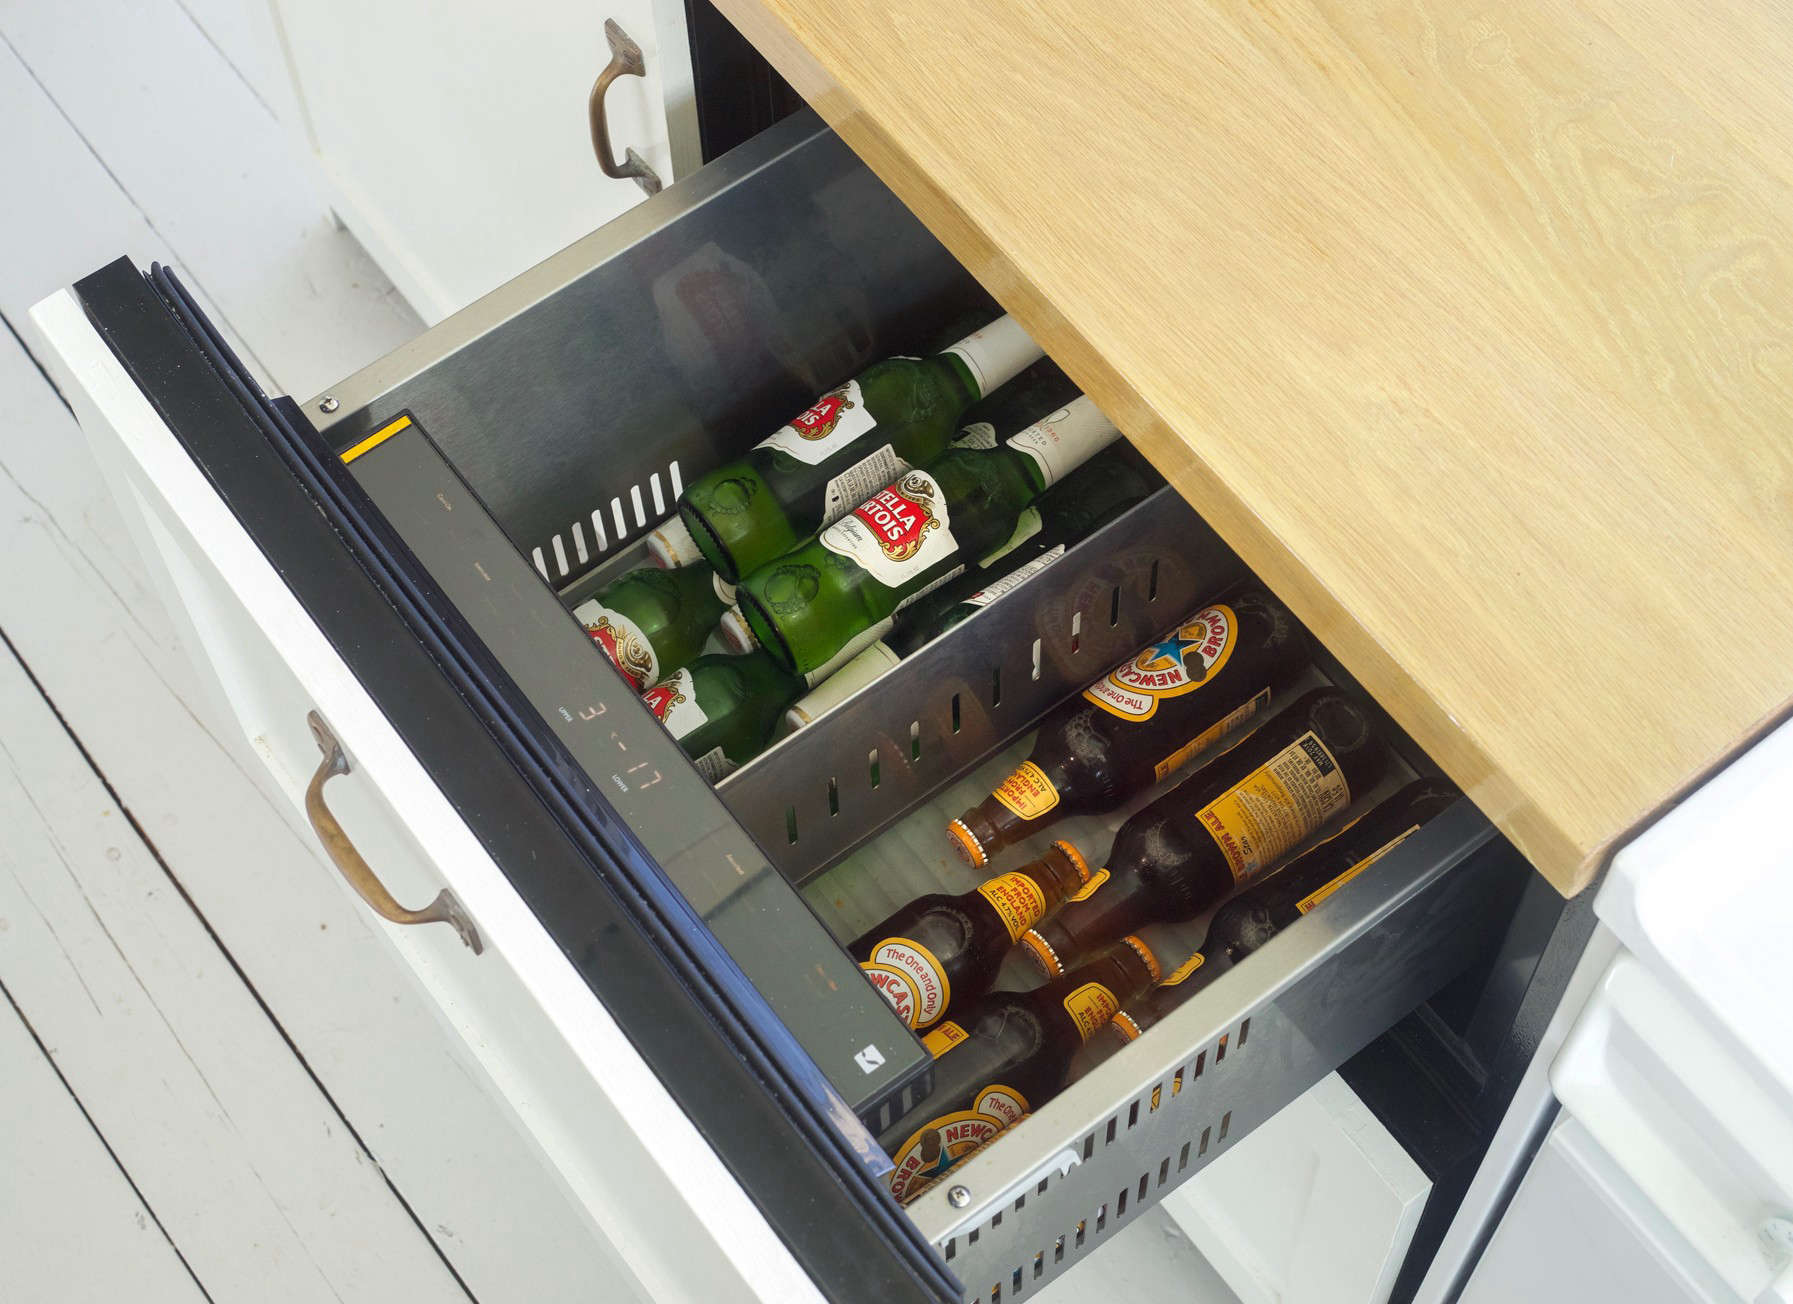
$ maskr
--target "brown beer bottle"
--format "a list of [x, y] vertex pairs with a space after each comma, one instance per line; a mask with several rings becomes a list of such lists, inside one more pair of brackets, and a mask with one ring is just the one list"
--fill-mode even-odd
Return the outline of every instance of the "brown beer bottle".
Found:
[[1370, 790], [1385, 773], [1390, 760], [1371, 715], [1354, 697], [1334, 687], [1308, 692], [1235, 747], [1131, 817], [1118, 832], [1105, 869], [1097, 871], [1087, 889], [1055, 917], [1027, 931], [1021, 943], [1047, 975], [1061, 974], [1095, 951], [1147, 923], [1183, 921], [1203, 912], [1239, 887], [1265, 874], [1291, 849], [1344, 811], [1355, 795]]
[[1308, 663], [1304, 637], [1293, 617], [1268, 594], [1253, 590], [1204, 607], [1050, 713], [1039, 728], [1031, 754], [991, 795], [947, 826], [958, 853], [974, 866], [983, 866], [1001, 849], [1042, 830], [1066, 815], [1109, 812], [1249, 725]]
[[933, 1092], [881, 1133], [880, 1144], [896, 1163], [890, 1186], [899, 1201], [910, 1197], [982, 1143], [1040, 1105], [1062, 1087], [1072, 1057], [1085, 1041], [1104, 1027], [1120, 1007], [1151, 986], [1159, 976], [1158, 963], [1149, 948], [1136, 937], [1128, 937], [1100, 957], [1029, 993], [997, 991], [972, 999], [923, 1039], [935, 1057]]
[[917, 898], [875, 926], [848, 947], [870, 980], [913, 1029], [924, 1030], [938, 1022], [951, 1003], [984, 993], [994, 981], [1004, 958], [1025, 930], [1045, 917], [1089, 878], [1088, 864], [1070, 843], [1057, 840], [1040, 859], [980, 884], [976, 889], [960, 895], [932, 894]]
[[1201, 947], [1158, 985], [1121, 1011], [1103, 1035], [1089, 1046], [1091, 1065], [1142, 1034], [1222, 972], [1257, 950], [1283, 929], [1314, 909], [1460, 797], [1458, 790], [1440, 779], [1420, 779], [1410, 784], [1280, 870], [1221, 906], [1214, 914]]

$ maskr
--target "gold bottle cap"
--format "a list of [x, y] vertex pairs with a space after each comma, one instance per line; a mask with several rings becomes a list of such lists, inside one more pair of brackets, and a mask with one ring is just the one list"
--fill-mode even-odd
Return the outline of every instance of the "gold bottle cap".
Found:
[[1061, 976], [1065, 970], [1055, 950], [1037, 930], [1030, 928], [1021, 938], [1020, 945], [1037, 967], [1049, 978]]
[[742, 612], [738, 606], [732, 606], [722, 614], [718, 624], [718, 632], [730, 651], [738, 655], [754, 651], [759, 644]]
[[1063, 840], [1056, 840], [1050, 845], [1061, 852], [1072, 864], [1078, 874], [1080, 883], [1087, 885], [1091, 872], [1085, 859], [1081, 854], [1070, 842]]
[[974, 868], [983, 868], [988, 862], [988, 857], [983, 848], [981, 843], [961, 819], [955, 818], [948, 824], [947, 831], [961, 857]]

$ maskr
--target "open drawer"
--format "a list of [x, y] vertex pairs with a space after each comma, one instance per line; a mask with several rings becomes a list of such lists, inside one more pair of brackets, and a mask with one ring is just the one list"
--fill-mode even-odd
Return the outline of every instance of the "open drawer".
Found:
[[[391, 920], [380, 926], [627, 1272], [612, 1294], [663, 1298], [1012, 1299], [1098, 1250], [1108, 1236], [1500, 944], [1528, 870], [1469, 802], [1461, 800], [1332, 898], [903, 1209], [884, 1191], [873, 1132], [926, 1089], [929, 1058], [836, 944], [899, 895], [973, 883], [946, 855], [893, 853], [931, 802], [984, 783], [1043, 711], [1245, 570], [1184, 502], [1163, 489], [803, 733], [711, 789], [592, 647], [566, 603], [633, 558], [688, 478], [751, 443], [815, 394], [881, 356], [918, 351], [947, 326], [995, 309], [987, 296], [831, 134], [805, 113], [767, 132], [301, 407], [254, 391], [168, 275], [114, 264], [35, 309], [83, 424], [250, 742], [344, 873]], [[1322, 677], [1351, 681], [1321, 653]]]

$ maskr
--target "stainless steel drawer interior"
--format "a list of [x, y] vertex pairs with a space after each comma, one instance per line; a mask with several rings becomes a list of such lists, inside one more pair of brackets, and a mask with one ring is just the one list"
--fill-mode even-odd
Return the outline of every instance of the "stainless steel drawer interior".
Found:
[[[684, 479], [751, 444], [817, 393], [882, 355], [922, 350], [994, 303], [842, 144], [806, 114], [767, 132], [304, 406], [334, 449], [347, 448], [401, 411], [414, 415], [546, 583], [570, 602], [641, 558], [640, 538], [668, 513]], [[1501, 942], [1528, 869], [1465, 799], [1327, 903], [978, 1154], [908, 1210], [976, 1300], [1012, 1299], [1056, 1276]], [[943, 818], [989, 790], [1043, 711], [1247, 569], [1174, 492], [1166, 488], [803, 732], [801, 746], [776, 747], [720, 785], [721, 800], [838, 937], [848, 937], [916, 893], [973, 885], [940, 834]], [[1069, 828], [1098, 854], [1124, 813]], [[1194, 944], [1205, 922], [1163, 932], [1166, 950]], [[1389, 722], [1412, 772], [1436, 770]], [[1318, 676], [1349, 685], [1351, 679], [1322, 652]], [[1011, 958], [1006, 979], [1030, 981]], [[590, 674], [609, 674], [592, 648]]]

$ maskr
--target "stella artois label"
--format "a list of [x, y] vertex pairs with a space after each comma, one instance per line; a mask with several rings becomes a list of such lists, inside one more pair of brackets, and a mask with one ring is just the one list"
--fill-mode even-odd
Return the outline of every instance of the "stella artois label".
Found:
[[904, 1141], [892, 1157], [895, 1167], [890, 1179], [892, 1194], [900, 1200], [907, 1199], [1027, 1113], [1028, 1105], [1024, 1094], [999, 1082], [983, 1088], [969, 1109], [953, 1111], [930, 1120]]
[[641, 696], [654, 714], [676, 738], [683, 738], [707, 722], [707, 716], [696, 702], [692, 675], [688, 669], [680, 669], [663, 681], [646, 690]]
[[1237, 638], [1237, 618], [1231, 607], [1216, 604], [1197, 613], [1164, 638], [1146, 647], [1084, 690], [1084, 698], [1124, 721], [1143, 722], [1154, 717], [1160, 701], [1192, 692], [1202, 687], [1226, 665]]
[[829, 480], [824, 493], [823, 524], [831, 524], [884, 485], [892, 483], [910, 470], [909, 464], [895, 453], [892, 445], [886, 443]]
[[924, 945], [904, 937], [892, 937], [879, 942], [868, 959], [860, 964], [868, 979], [912, 1029], [926, 1029], [940, 1018], [951, 998], [950, 984], [942, 964]]
[[856, 379], [830, 391], [761, 443], [809, 465], [820, 464], [877, 425], [867, 410]]
[[947, 505], [938, 483], [924, 471], [911, 471], [861, 504], [818, 536], [818, 541], [829, 551], [857, 562], [880, 583], [892, 589], [908, 585], [937, 563], [950, 559], [958, 549], [951, 532]]
[[637, 625], [627, 617], [592, 599], [578, 606], [574, 612], [592, 639], [638, 692], [659, 679], [657, 655]]

